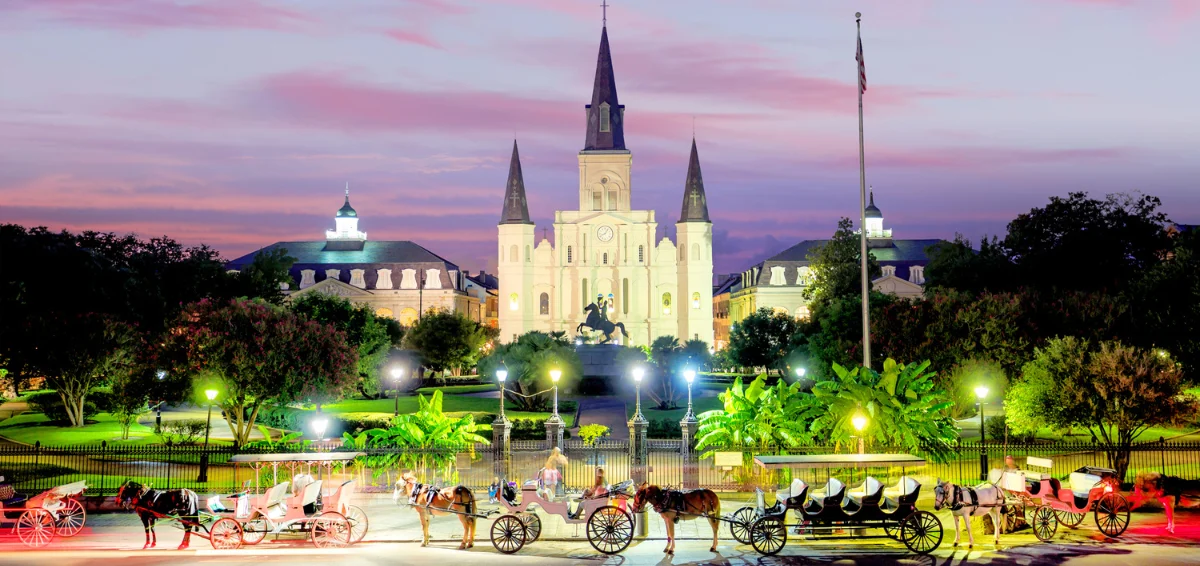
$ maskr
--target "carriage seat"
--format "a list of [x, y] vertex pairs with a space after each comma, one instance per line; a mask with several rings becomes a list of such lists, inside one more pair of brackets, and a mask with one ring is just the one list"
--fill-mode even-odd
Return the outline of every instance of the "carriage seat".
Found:
[[853, 514], [865, 507], [872, 506], [877, 506], [882, 495], [883, 489], [882, 483], [872, 477], [868, 476], [861, 485], [855, 488], [847, 490], [842, 502], [842, 508], [846, 513]]
[[284, 481], [274, 486], [262, 494], [256, 497], [252, 507], [273, 518], [282, 516], [286, 514], [286, 507], [283, 501], [287, 495], [290, 482]]
[[790, 508], [797, 509], [803, 505], [808, 491], [808, 486], [805, 482], [798, 478], [794, 478], [791, 483], [788, 489], [781, 490], [777, 491], [777, 501]]
[[302, 510], [304, 507], [315, 504], [319, 495], [323, 480], [317, 480], [304, 486], [303, 490], [299, 493], [289, 498], [288, 505], [289, 509], [294, 509], [298, 508]]
[[816, 490], [811, 493], [808, 501], [804, 506], [804, 513], [811, 515], [819, 513], [831, 505], [836, 505], [841, 502], [845, 494], [846, 488], [845, 484], [836, 478], [830, 478], [823, 488]]
[[334, 511], [346, 515], [347, 508], [351, 503], [356, 487], [354, 480], [347, 480], [341, 484], [335, 492], [324, 499], [322, 510]]
[[898, 508], [902, 505], [910, 505], [914, 504], [919, 495], [920, 485], [916, 480], [908, 476], [902, 476], [895, 486], [890, 487], [883, 489], [883, 498], [881, 506], [884, 510], [892, 511]]

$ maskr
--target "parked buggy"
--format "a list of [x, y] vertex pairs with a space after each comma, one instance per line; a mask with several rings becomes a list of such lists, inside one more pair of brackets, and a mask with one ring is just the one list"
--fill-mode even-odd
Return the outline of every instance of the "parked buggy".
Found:
[[495, 548], [503, 553], [510, 554], [517, 552], [526, 544], [535, 542], [541, 535], [541, 520], [533, 510], [540, 507], [546, 514], [559, 516], [568, 524], [587, 524], [586, 531], [589, 542], [597, 551], [606, 554], [616, 554], [624, 550], [632, 542], [634, 519], [626, 504], [634, 481], [628, 480], [609, 487], [598, 495], [580, 497], [576, 509], [570, 510], [569, 499], [548, 500], [539, 492], [537, 480], [530, 480], [522, 484], [519, 495], [515, 483], [502, 481], [499, 502], [509, 512], [496, 519], [491, 528], [491, 539]]
[[1072, 528], [1079, 526], [1089, 512], [1093, 514], [1096, 527], [1108, 537], [1117, 538], [1127, 529], [1130, 519], [1130, 504], [1118, 491], [1119, 485], [1114, 469], [1088, 466], [1082, 467], [1069, 474], [1068, 485], [1064, 487], [1059, 480], [1048, 475], [1053, 463], [1050, 459], [1028, 457], [1027, 467], [1039, 468], [1046, 471], [1023, 470], [1009, 471], [991, 470], [991, 480], [999, 485], [1010, 496], [1021, 502], [1013, 508], [1015, 513], [1027, 512], [1035, 536], [1043, 542], [1053, 538], [1059, 524]]
[[[773, 555], [781, 551], [787, 542], [789, 527], [795, 533], [811, 539], [867, 538], [886, 537], [901, 541], [912, 552], [923, 555], [931, 552], [940, 545], [943, 534], [942, 524], [934, 514], [915, 508], [921, 485], [910, 476], [903, 476], [890, 489], [874, 478], [866, 477], [857, 487], [849, 488], [841, 480], [831, 477], [821, 488], [813, 490], [801, 479], [794, 477], [788, 489], [778, 492], [771, 502], [761, 489], [756, 490], [757, 505], [749, 532], [750, 543], [760, 554]], [[800, 456], [756, 456], [755, 463], [763, 468], [778, 470], [827, 469], [861, 467], [894, 467], [911, 468], [925, 465], [923, 459], [907, 454], [846, 454]], [[882, 534], [863, 534], [866, 529], [879, 529]], [[852, 532], [852, 536], [839, 533]]]
[[[33, 548], [40, 548], [49, 544], [55, 536], [71, 537], [78, 533], [83, 527], [86, 521], [86, 513], [78, 498], [87, 488], [86, 482], [80, 481], [53, 488], [31, 498], [14, 492], [0, 501], [0, 522], [11, 522], [12, 531], [24, 545]], [[0, 476], [0, 484], [5, 479]]]

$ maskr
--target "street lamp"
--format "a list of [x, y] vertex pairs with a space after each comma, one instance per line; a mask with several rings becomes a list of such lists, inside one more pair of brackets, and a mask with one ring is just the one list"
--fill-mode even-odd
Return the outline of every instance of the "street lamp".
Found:
[[[161, 416], [162, 401], [155, 405], [156, 415], [156, 421], [155, 432], [157, 433], [161, 431], [161, 426], [162, 414]], [[158, 370], [156, 373], [157, 378], [160, 382], [165, 380], [166, 374], [166, 370]]]
[[684, 375], [688, 388], [688, 404], [687, 411], [684, 417], [685, 421], [691, 422], [696, 420], [696, 417], [693, 411], [692, 394], [692, 385], [696, 376], [696, 371], [689, 368], [684, 370]]
[[558, 382], [561, 377], [562, 372], [558, 368], [550, 370], [549, 374], [553, 383], [554, 399], [552, 419], [556, 420], [560, 419], [558, 412]]
[[505, 388], [505, 383], [508, 373], [506, 366], [502, 362], [500, 366], [496, 371], [496, 377], [501, 386], [500, 405], [500, 416], [498, 420], [502, 421], [505, 420], [505, 416], [504, 409], [506, 389]]
[[984, 400], [989, 392], [988, 387], [981, 385], [976, 387], [974, 391], [978, 399], [980, 419], [980, 480], [987, 480], [988, 459], [986, 450], [984, 444], [986, 439], [985, 435], [984, 412]]
[[797, 367], [795, 371], [797, 378], [802, 378], [804, 377], [806, 373], [806, 369], [802, 367]]
[[395, 382], [394, 409], [394, 416], [398, 416], [398, 400], [400, 384], [400, 381], [403, 376], [404, 371], [402, 367], [397, 366], [391, 369], [391, 375]]
[[644, 368], [638, 366], [633, 369], [632, 373], [635, 383], [636, 406], [634, 420], [644, 420], [641, 410], [640, 397], [640, 385], [644, 375]]
[[328, 420], [323, 417], [317, 417], [312, 423], [313, 430], [316, 436], [318, 441], [325, 441], [325, 435], [328, 425]]
[[856, 413], [851, 420], [852, 425], [858, 433], [858, 453], [862, 455], [865, 451], [865, 442], [863, 432], [868, 423], [867, 417], [861, 413]]
[[208, 401], [207, 423], [206, 424], [204, 449], [201, 455], [201, 461], [198, 482], [207, 482], [207, 474], [208, 452], [211, 424], [211, 418], [213, 402], [218, 395], [218, 391], [214, 389], [206, 389], [205, 394]]

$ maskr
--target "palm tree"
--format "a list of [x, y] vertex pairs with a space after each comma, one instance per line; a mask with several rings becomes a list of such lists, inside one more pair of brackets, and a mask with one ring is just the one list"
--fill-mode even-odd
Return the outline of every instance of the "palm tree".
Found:
[[419, 409], [415, 413], [402, 415], [393, 418], [391, 427], [384, 429], [373, 429], [366, 431], [367, 445], [373, 448], [398, 448], [402, 451], [393, 451], [375, 456], [372, 465], [376, 470], [398, 466], [447, 472], [447, 476], [453, 476], [452, 465], [457, 454], [466, 451], [474, 458], [474, 444], [489, 441], [476, 433], [477, 427], [470, 413], [454, 418], [443, 414], [443, 393], [437, 389], [428, 400], [424, 395], [419, 395]]

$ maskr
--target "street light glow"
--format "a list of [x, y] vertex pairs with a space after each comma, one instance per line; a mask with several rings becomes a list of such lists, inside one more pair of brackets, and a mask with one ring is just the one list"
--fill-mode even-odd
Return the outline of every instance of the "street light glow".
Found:
[[989, 387], [981, 385], [974, 389], [975, 394], [981, 401], [987, 396], [989, 392]]
[[393, 379], [399, 381], [402, 377], [404, 372], [403, 368], [399, 367], [394, 367], [391, 371], [391, 375]]
[[691, 385], [694, 381], [696, 374], [695, 370], [689, 369], [684, 370], [684, 376], [688, 384]]
[[861, 432], [867, 425], [867, 417], [860, 413], [856, 413], [851, 420], [852, 424], [856, 431]]
[[208, 400], [211, 401], [215, 400], [218, 394], [218, 390], [212, 389], [205, 390], [205, 394]]
[[802, 367], [798, 367], [795, 371], [797, 377], [804, 377], [806, 373], [806, 369]]
[[325, 438], [325, 434], [328, 424], [327, 419], [323, 418], [318, 418], [313, 421], [312, 426], [315, 433], [318, 438], [322, 440]]
[[635, 382], [641, 383], [644, 374], [644, 370], [641, 366], [633, 368], [632, 372]]
[[496, 371], [496, 377], [500, 383], [504, 383], [507, 377], [508, 373], [507, 368], [506, 370], [504, 366], [500, 366], [502, 367]]
[[164, 380], [166, 376], [166, 372], [163, 370], [158, 370], [156, 373], [157, 377], [160, 381]]
[[557, 369], [552, 369], [549, 373], [551, 378], [554, 383], [558, 382], [562, 374], [561, 370]]

